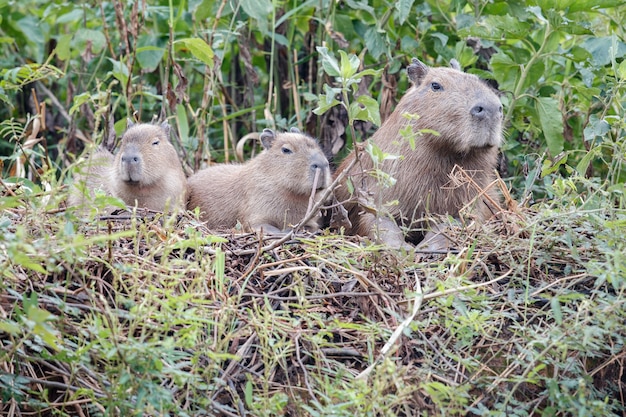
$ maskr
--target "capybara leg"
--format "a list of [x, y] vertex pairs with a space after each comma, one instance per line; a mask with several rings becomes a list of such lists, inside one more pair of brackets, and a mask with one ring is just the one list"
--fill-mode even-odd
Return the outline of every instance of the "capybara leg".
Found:
[[364, 216], [371, 216], [371, 221], [372, 226], [370, 230], [370, 238], [377, 242], [382, 243], [394, 249], [414, 250], [414, 247], [405, 241], [405, 234], [395, 222], [395, 221], [386, 217], [380, 217], [376, 218], [373, 214], [369, 214], [369, 213]]

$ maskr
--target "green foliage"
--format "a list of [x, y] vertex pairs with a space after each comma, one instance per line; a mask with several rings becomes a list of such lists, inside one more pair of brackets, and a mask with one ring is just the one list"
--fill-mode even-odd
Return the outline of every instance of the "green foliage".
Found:
[[[390, 1], [355, 2], [308, 1], [279, 4], [269, 1], [220, 2], [209, 0], [175, 3], [155, 0], [142, 4], [126, 1], [96, 3], [94, 8], [65, 1], [37, 2], [38, 7], [29, 7], [29, 1], [2, 8], [8, 12], [0, 23], [4, 61], [0, 83], [0, 99], [7, 105], [0, 109], [3, 119], [23, 120], [25, 112], [35, 116], [43, 111], [28, 104], [33, 83], [51, 113], [60, 113], [59, 103], [66, 103], [71, 118], [59, 119], [44, 134], [50, 147], [59, 144], [59, 152], [79, 153], [83, 145], [73, 137], [64, 137], [77, 129], [94, 135], [85, 139], [99, 141], [106, 118], [150, 120], [155, 115], [170, 117], [192, 169], [206, 159], [229, 160], [238, 138], [264, 127], [281, 128], [298, 125], [302, 130], [310, 112], [320, 115], [340, 104], [348, 114], [347, 144], [358, 137], [352, 122], [368, 121], [380, 127], [380, 74], [384, 73], [399, 78], [398, 96], [407, 88], [400, 72], [414, 55], [433, 65], [445, 65], [454, 57], [469, 71], [498, 82], [506, 110], [507, 140], [504, 147], [513, 189], [526, 189], [540, 197], [546, 196], [545, 185], [522, 176], [545, 158], [555, 158], [565, 150], [573, 167], [584, 161], [589, 175], [605, 177], [609, 168], [597, 160], [612, 158], [614, 149], [601, 145], [608, 138], [618, 143], [623, 137], [623, 105], [626, 44], [622, 24], [626, 11], [620, 1], [589, 2], [535, 1], [530, 3], [503, 1]], [[0, 139], [0, 153], [6, 157], [15, 152], [17, 145]], [[365, 77], [370, 77], [366, 94], [355, 94]], [[310, 133], [319, 134], [328, 126], [307, 124]], [[47, 95], [37, 86], [46, 86]]]
[[341, 105], [347, 110], [349, 126], [353, 128], [353, 124], [355, 120], [360, 120], [370, 122], [380, 127], [381, 121], [377, 102], [368, 96], [359, 96], [353, 103], [350, 99], [349, 92], [353, 95], [357, 92], [358, 86], [365, 76], [377, 76], [380, 71], [370, 69], [358, 71], [361, 63], [358, 57], [352, 54], [348, 55], [342, 49], [339, 52], [341, 58], [339, 63], [335, 57], [329, 54], [327, 47], [317, 47], [323, 68], [326, 74], [335, 78], [340, 87], [334, 88], [325, 83], [324, 87], [326, 94], [319, 94], [319, 106], [312, 111], [318, 115], [324, 113], [336, 105]]
[[[626, 127], [624, 104], [626, 81], [626, 6], [619, 0], [534, 0], [529, 2], [494, 0], [253, 1], [173, 0], [72, 2], [63, 0], [32, 0], [16, 2], [0, 1], [0, 164], [0, 291], [1, 297], [0, 408], [35, 413], [114, 415], [419, 415], [623, 415], [622, 376], [625, 337]], [[345, 114], [346, 144], [357, 143], [383, 123], [384, 91], [400, 96], [409, 85], [403, 70], [414, 56], [431, 65], [446, 65], [455, 57], [466, 70], [498, 84], [505, 109], [507, 183], [526, 208], [493, 226], [457, 225], [460, 252], [436, 261], [412, 259], [326, 234], [305, 238], [265, 252], [253, 237], [213, 236], [189, 213], [114, 221], [93, 218], [116, 199], [96, 197], [85, 220], [62, 204], [77, 155], [109, 136], [109, 121], [118, 136], [128, 117], [147, 122], [154, 116], [168, 117], [185, 164], [194, 170], [210, 160], [231, 160], [237, 139], [251, 132], [296, 126], [318, 136], [333, 129], [322, 117], [330, 113]], [[412, 279], [421, 281], [425, 295], [423, 308], [385, 355], [380, 350], [405, 316]], [[363, 148], [377, 163], [402, 156], [385, 154], [369, 143]], [[402, 138], [413, 144], [420, 132], [405, 130]], [[393, 178], [377, 170], [378, 179], [393, 187]], [[356, 378], [371, 364], [373, 371], [365, 378]]]

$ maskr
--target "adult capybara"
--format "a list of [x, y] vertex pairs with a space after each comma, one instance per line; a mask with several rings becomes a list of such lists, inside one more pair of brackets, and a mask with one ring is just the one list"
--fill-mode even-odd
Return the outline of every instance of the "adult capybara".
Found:
[[[119, 150], [115, 155], [100, 147], [89, 159], [86, 174], [78, 177], [77, 181], [85, 181], [86, 188], [92, 194], [98, 188], [108, 195], [118, 197], [128, 205], [159, 211], [176, 206], [184, 206], [186, 199], [186, 178], [178, 154], [169, 140], [170, 128], [166, 122], [159, 125], [146, 123], [136, 124], [129, 121], [127, 129], [122, 136]], [[84, 202], [82, 193], [74, 191], [70, 196], [69, 205], [77, 205]]]
[[[198, 207], [200, 211], [200, 217], [210, 229], [227, 229], [236, 227], [238, 223], [246, 229], [259, 230], [270, 233], [283, 232], [301, 221], [307, 212], [317, 172], [317, 196], [330, 185], [330, 177], [329, 162], [314, 139], [293, 129], [289, 132], [277, 134], [269, 129], [264, 129], [259, 138], [263, 146], [264, 150], [255, 157], [242, 164], [218, 164], [199, 171], [188, 178], [189, 198], [187, 208], [192, 210]], [[318, 230], [317, 217], [305, 225], [311, 231]]]
[[[335, 193], [338, 200], [344, 202], [352, 226], [345, 232], [377, 238], [392, 246], [405, 246], [405, 240], [415, 244], [422, 239], [428, 227], [426, 220], [427, 215], [459, 215], [459, 210], [474, 200], [478, 194], [476, 187], [469, 184], [452, 184], [451, 175], [456, 166], [465, 170], [479, 188], [483, 189], [494, 180], [499, 146], [502, 140], [502, 106], [497, 92], [477, 77], [461, 71], [458, 62], [452, 60], [450, 68], [441, 67], [431, 68], [414, 58], [406, 70], [413, 85], [404, 95], [393, 112], [370, 139], [383, 153], [398, 156], [382, 161], [377, 167], [397, 180], [394, 185], [385, 185], [373, 175], [375, 166], [369, 155], [361, 151], [359, 160], [350, 171], [348, 177], [355, 191], [352, 196], [345, 182]], [[487, 219], [492, 213], [484, 198], [477, 198], [473, 210], [478, 219]], [[336, 174], [346, 169], [355, 157], [354, 150], [341, 164]], [[495, 191], [488, 191], [489, 196], [496, 199]]]

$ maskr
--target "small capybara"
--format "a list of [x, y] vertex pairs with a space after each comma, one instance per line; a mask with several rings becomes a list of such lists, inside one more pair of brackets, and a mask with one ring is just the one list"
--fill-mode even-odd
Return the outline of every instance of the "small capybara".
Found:
[[[319, 199], [321, 194], [330, 184], [331, 177], [328, 160], [320, 148], [316, 140], [292, 128], [290, 132], [276, 133], [270, 129], [264, 129], [259, 138], [264, 149], [255, 157], [242, 164], [217, 164], [199, 171], [188, 178], [188, 186], [189, 198], [187, 208], [193, 211], [197, 206], [200, 211], [200, 217], [210, 229], [230, 229], [236, 227], [238, 223], [246, 230], [264, 231], [271, 234], [283, 232], [300, 222], [306, 214], [317, 171], [316, 195]], [[319, 214], [304, 226], [310, 231], [314, 231], [318, 229]]]
[[[119, 151], [114, 155], [106, 149], [100, 148], [89, 158], [87, 172], [76, 180], [85, 182], [86, 187], [90, 194], [99, 188], [106, 194], [119, 198], [129, 205], [159, 211], [176, 207], [183, 207], [186, 199], [186, 178], [178, 154], [169, 139], [170, 131], [169, 123], [165, 122], [159, 125], [146, 123], [135, 124], [129, 121], [127, 129], [122, 136]], [[78, 205], [84, 202], [83, 195], [77, 190], [70, 194], [69, 205]]]
[[[361, 151], [359, 160], [347, 175], [355, 191], [351, 196], [345, 181], [335, 192], [337, 199], [345, 204], [351, 225], [345, 233], [368, 236], [394, 247], [407, 247], [405, 241], [418, 244], [428, 229], [427, 215], [459, 215], [459, 210], [474, 200], [478, 194], [477, 188], [466, 184], [453, 186], [450, 175], [457, 166], [465, 170], [482, 190], [495, 179], [494, 171], [501, 142], [503, 112], [498, 93], [477, 77], [462, 71], [456, 59], [451, 62], [451, 67], [429, 67], [417, 59], [413, 59], [407, 70], [408, 76], [413, 85], [404, 95], [393, 112], [370, 139], [383, 153], [398, 156], [384, 161], [377, 167], [397, 180], [394, 185], [384, 185], [372, 175], [375, 166], [369, 155]], [[484, 220], [491, 216], [491, 210], [482, 197], [478, 198], [472, 211], [479, 220]], [[354, 149], [337, 169], [335, 176], [344, 171], [355, 157]], [[486, 193], [497, 201], [496, 192], [490, 189]], [[372, 207], [362, 202], [371, 198]]]

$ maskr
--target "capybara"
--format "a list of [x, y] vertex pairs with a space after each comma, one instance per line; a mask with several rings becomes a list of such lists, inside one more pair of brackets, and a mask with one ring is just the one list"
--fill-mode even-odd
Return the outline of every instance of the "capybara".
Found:
[[[345, 204], [351, 225], [345, 233], [367, 236], [396, 247], [407, 246], [405, 241], [415, 244], [419, 243], [429, 226], [426, 219], [429, 215], [450, 215], [457, 218], [460, 209], [471, 202], [479, 193], [476, 188], [467, 183], [454, 185], [450, 175], [457, 165], [468, 173], [479, 188], [483, 189], [495, 179], [494, 171], [502, 138], [502, 106], [497, 91], [475, 76], [462, 71], [456, 59], [451, 62], [451, 67], [429, 67], [416, 58], [407, 68], [408, 77], [412, 84], [392, 113], [370, 139], [383, 153], [396, 156], [383, 161], [376, 167], [395, 179], [395, 185], [385, 185], [373, 175], [375, 167], [371, 157], [363, 152], [347, 176], [355, 190], [351, 196], [345, 181], [335, 192], [337, 199]], [[477, 198], [472, 212], [478, 220], [484, 220], [491, 216], [491, 210], [483, 198]], [[335, 176], [344, 171], [355, 157], [354, 149], [337, 169]], [[490, 189], [486, 193], [497, 201], [496, 193]]]
[[[127, 128], [122, 137], [119, 150], [115, 155], [103, 148], [98, 149], [89, 159], [86, 174], [77, 177], [77, 181], [85, 181], [86, 188], [92, 196], [95, 190], [100, 189], [106, 194], [120, 198], [128, 205], [160, 211], [177, 206], [183, 207], [186, 200], [186, 178], [178, 154], [169, 139], [170, 127], [166, 121], [159, 125], [146, 123], [135, 124], [129, 121]], [[74, 205], [84, 203], [83, 194], [76, 190], [70, 195], [69, 204]]]
[[[319, 198], [323, 190], [329, 186], [331, 178], [328, 160], [321, 150], [316, 140], [292, 128], [290, 132], [276, 133], [270, 129], [264, 129], [259, 138], [264, 149], [255, 157], [241, 164], [217, 164], [201, 170], [188, 178], [188, 186], [189, 198], [187, 208], [192, 211], [198, 206], [200, 213], [200, 217], [210, 229], [234, 229], [238, 223], [246, 230], [264, 231], [271, 234], [285, 232], [305, 218], [317, 171], [316, 197]], [[304, 226], [310, 231], [318, 230], [319, 214]]]

